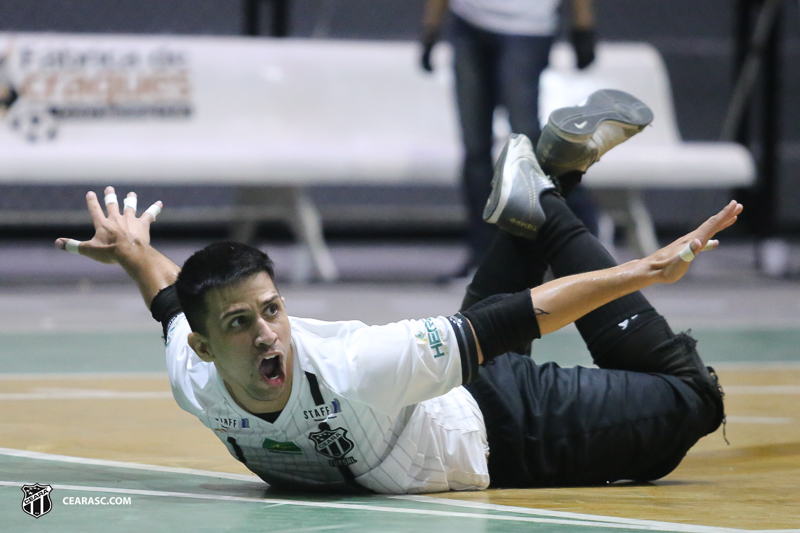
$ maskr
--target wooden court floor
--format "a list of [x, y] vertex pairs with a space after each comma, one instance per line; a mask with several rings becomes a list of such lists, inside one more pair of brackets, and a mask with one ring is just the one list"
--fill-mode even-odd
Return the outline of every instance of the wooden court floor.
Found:
[[[727, 396], [729, 446], [725, 443], [721, 430], [703, 439], [690, 453], [682, 465], [665, 479], [648, 485], [616, 484], [604, 487], [521, 490], [490, 490], [482, 492], [438, 494], [434, 496], [453, 500], [701, 526], [759, 530], [800, 529], [800, 366], [786, 364], [758, 369], [755, 365], [734, 365], [718, 368]], [[172, 399], [166, 376], [155, 373], [131, 373], [127, 374], [66, 375], [6, 374], [0, 380], [0, 448], [69, 456], [244, 474], [249, 474], [199, 421], [179, 409]], [[35, 474], [46, 483], [47, 466]]]
[[[716, 367], [727, 392], [729, 447], [718, 432], [702, 440], [673, 474], [651, 485], [617, 484], [605, 487], [437, 494], [420, 500], [409, 498], [292, 495], [275, 494], [234, 460], [215, 436], [173, 402], [164, 370], [163, 343], [135, 288], [40, 290], [0, 291], [0, 531], [48, 531], [89, 533], [95, 531], [257, 531], [286, 532], [347, 530], [450, 533], [534, 531], [552, 533], [634, 529], [701, 533], [740, 530], [800, 530], [800, 314], [800, 287], [752, 282], [720, 285], [703, 278], [647, 295], [678, 331], [692, 326], [705, 360]], [[294, 314], [325, 319], [353, 318], [380, 324], [410, 316], [433, 316], [457, 307], [464, 291], [420, 286], [334, 286], [285, 289]], [[81, 508], [60, 506], [37, 521], [20, 510], [22, 482], [53, 483], [61, 495], [91, 495], [94, 489], [134, 495], [134, 505], [126, 508]], [[559, 332], [536, 342], [536, 352], [565, 366], [590, 363], [578, 334]]]

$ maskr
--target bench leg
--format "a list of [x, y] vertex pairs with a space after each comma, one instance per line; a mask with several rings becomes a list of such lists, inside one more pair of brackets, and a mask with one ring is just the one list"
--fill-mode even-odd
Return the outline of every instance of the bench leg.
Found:
[[635, 244], [639, 252], [642, 257], [649, 255], [657, 251], [659, 247], [653, 223], [642, 197], [640, 191], [627, 191], [627, 198], [628, 210], [633, 226], [633, 232], [635, 236]]
[[252, 245], [254, 243], [257, 229], [257, 221], [249, 220], [235, 222], [231, 227], [231, 240], [238, 242]]
[[324, 281], [335, 281], [338, 277], [338, 270], [324, 239], [321, 218], [316, 207], [306, 193], [300, 189], [294, 189], [294, 199], [295, 215], [292, 221], [292, 225], [296, 236], [305, 247], [299, 250], [296, 259], [296, 272], [292, 276], [294, 281], [306, 281], [310, 278], [309, 274], [308, 255], [320, 279]]
[[614, 225], [623, 227], [629, 244], [633, 246], [637, 253], [643, 257], [655, 252], [659, 247], [653, 223], [639, 190], [593, 190], [593, 196], [601, 209], [600, 228], [600, 240], [614, 256], [616, 252], [613, 243]]
[[616, 260], [618, 257], [616, 247], [614, 242], [616, 225], [612, 216], [603, 210], [599, 215], [598, 224], [598, 239], [601, 243]]
[[324, 238], [321, 219], [318, 211], [309, 197], [301, 188], [281, 186], [267, 187], [244, 186], [239, 188], [233, 217], [235, 222], [232, 226], [232, 238], [237, 241], [252, 244], [255, 238], [258, 223], [267, 220], [275, 220], [288, 223], [297, 243], [291, 279], [298, 282], [307, 282], [313, 279], [332, 281], [338, 279], [338, 272]]

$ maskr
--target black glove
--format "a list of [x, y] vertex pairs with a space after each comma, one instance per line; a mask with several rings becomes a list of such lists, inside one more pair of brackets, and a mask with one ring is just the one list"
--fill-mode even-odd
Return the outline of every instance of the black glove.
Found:
[[571, 32], [571, 41], [576, 54], [577, 64], [577, 68], [582, 70], [589, 66], [595, 59], [595, 52], [596, 38], [594, 30], [590, 29], [573, 29]]
[[14, 88], [10, 86], [0, 86], [0, 109], [9, 109], [18, 98], [18, 94]]
[[422, 47], [422, 53], [420, 59], [420, 64], [423, 70], [427, 72], [433, 72], [433, 66], [431, 62], [431, 57], [432, 51], [439, 38], [439, 33], [438, 29], [426, 29], [423, 34], [420, 40]]

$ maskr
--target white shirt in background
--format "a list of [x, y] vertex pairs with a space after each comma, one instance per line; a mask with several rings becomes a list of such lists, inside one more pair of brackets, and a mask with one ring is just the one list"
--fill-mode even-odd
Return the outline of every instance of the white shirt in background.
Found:
[[497, 33], [521, 35], [537, 35], [546, 36], [556, 34], [558, 22], [557, 9], [561, 0], [450, 0], [450, 10], [463, 19], [480, 28]]

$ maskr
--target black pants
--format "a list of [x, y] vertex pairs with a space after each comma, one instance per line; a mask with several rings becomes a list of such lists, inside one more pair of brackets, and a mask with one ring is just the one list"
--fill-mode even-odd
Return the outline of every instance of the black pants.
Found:
[[[606, 304], [575, 322], [598, 369], [561, 368], [554, 363], [537, 364], [528, 356], [515, 353], [504, 354], [480, 369], [481, 379], [467, 386], [484, 414], [490, 447], [489, 470], [494, 487], [591, 485], [625, 479], [642, 481], [657, 479], [672, 471], [698, 439], [718, 428], [723, 416], [721, 395], [695, 350], [695, 341], [685, 334], [675, 335], [642, 294], [637, 292]], [[547, 218], [536, 241], [527, 241], [500, 231], [469, 286], [461, 309], [465, 309], [498, 294], [517, 292], [541, 284], [548, 264], [556, 277], [610, 267], [617, 264], [555, 193], [547, 192], [541, 197]]]

